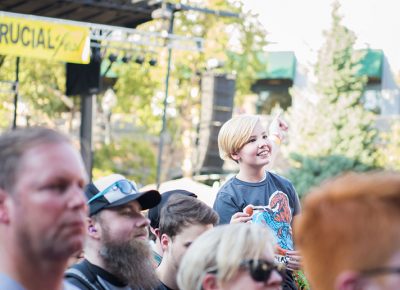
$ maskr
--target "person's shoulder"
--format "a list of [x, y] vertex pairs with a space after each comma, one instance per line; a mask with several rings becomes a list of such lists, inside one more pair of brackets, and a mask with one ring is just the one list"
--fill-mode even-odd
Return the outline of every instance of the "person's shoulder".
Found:
[[173, 290], [160, 281], [160, 284], [155, 288], [152, 290]]
[[236, 178], [234, 177], [236, 176], [233, 176], [224, 181], [224, 182], [219, 189], [217, 193], [219, 195], [229, 193], [231, 192], [231, 188], [234, 187], [235, 187], [234, 182]]
[[85, 260], [73, 265], [65, 271], [64, 276], [64, 280], [69, 284], [75, 287], [76, 288], [67, 288], [65, 289], [72, 290], [78, 289], [85, 290], [91, 290], [93, 289], [92, 285], [95, 278], [92, 274], [89, 269], [89, 263]]
[[19, 283], [7, 275], [3, 273], [0, 273], [0, 289], [15, 290], [26, 290]]
[[64, 289], [67, 290], [78, 290], [76, 289], [83, 290], [91, 290], [95, 289], [87, 285], [89, 282], [86, 277], [82, 276], [78, 276], [79, 274], [77, 275], [69, 275], [64, 278]]
[[[64, 284], [63, 286], [64, 286], [63, 290], [80, 290], [85, 289], [92, 290], [83, 286], [85, 285], [83, 285], [79, 287], [71, 283], [68, 280], [64, 280]], [[82, 288], [83, 287], [85, 288]]]
[[271, 179], [272, 179], [276, 180], [280, 182], [291, 186], [292, 184], [292, 182], [287, 178], [283, 176], [273, 172], [268, 171], [267, 173]]

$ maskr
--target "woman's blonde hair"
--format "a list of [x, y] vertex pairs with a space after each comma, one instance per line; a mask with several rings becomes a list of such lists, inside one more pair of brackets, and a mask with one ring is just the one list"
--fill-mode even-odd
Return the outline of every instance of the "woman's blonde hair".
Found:
[[212, 272], [217, 272], [217, 278], [220, 283], [226, 282], [233, 278], [238, 271], [243, 260], [252, 259], [260, 259], [266, 254], [270, 253], [272, 261], [274, 256], [275, 239], [270, 230], [264, 226], [253, 224], [245, 224], [241, 223], [218, 226], [202, 234], [190, 247], [183, 258], [180, 265], [177, 277], [178, 286], [182, 290], [201, 290], [203, 280], [206, 274]]
[[232, 155], [238, 152], [248, 141], [257, 123], [261, 121], [260, 117], [256, 115], [239, 115], [229, 120], [222, 126], [218, 135], [218, 144], [220, 157], [224, 160], [232, 159]]

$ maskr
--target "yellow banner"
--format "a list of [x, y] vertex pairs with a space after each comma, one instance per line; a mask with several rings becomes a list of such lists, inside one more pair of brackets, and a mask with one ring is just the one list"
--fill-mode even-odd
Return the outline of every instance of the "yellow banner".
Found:
[[76, 26], [65, 24], [14, 17], [5, 16], [0, 14], [0, 54], [5, 55], [11, 55], [25, 57], [31, 57], [75, 63], [87, 64], [90, 60], [90, 45], [89, 28]]

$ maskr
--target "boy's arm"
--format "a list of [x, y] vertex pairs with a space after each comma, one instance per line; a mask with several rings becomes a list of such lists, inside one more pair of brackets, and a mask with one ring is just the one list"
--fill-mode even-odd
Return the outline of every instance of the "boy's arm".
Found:
[[293, 216], [300, 214], [301, 210], [301, 205], [299, 197], [296, 190], [295, 189], [292, 183], [290, 183], [290, 187], [291, 191], [290, 191], [293, 195], [294, 205], [294, 209]]
[[240, 207], [236, 204], [231, 195], [223, 192], [219, 192], [221, 193], [218, 193], [216, 199], [214, 203], [213, 208], [218, 214], [220, 218], [219, 223], [220, 224], [227, 224], [231, 222], [231, 218], [237, 213], [241, 211]]
[[267, 166], [267, 170], [271, 169], [272, 168], [276, 158], [279, 151], [279, 148], [281, 144], [288, 129], [287, 123], [280, 117], [279, 113], [272, 121], [269, 126], [268, 139], [270, 140], [272, 148], [272, 155], [271, 161]]
[[277, 116], [275, 116], [271, 123], [269, 127], [269, 137], [271, 141], [277, 145], [280, 145], [284, 138], [288, 130], [288, 124], [282, 119], [281, 114], [280, 112]]

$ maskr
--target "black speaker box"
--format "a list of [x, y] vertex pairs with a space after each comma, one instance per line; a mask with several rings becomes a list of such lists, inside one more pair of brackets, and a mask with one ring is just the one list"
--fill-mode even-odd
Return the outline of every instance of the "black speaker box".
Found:
[[235, 91], [235, 78], [231, 75], [208, 73], [202, 75], [201, 86], [201, 91], [202, 95], [201, 104], [201, 110], [198, 147], [198, 166], [197, 171], [201, 173], [218, 173], [222, 172], [222, 168], [224, 161], [219, 157], [218, 142], [218, 134], [221, 127], [224, 123], [232, 117]]
[[67, 63], [66, 68], [66, 96], [76, 95], [80, 95], [95, 94], [99, 92], [100, 88], [100, 74], [101, 58], [99, 48], [92, 48], [92, 52], [91, 59], [89, 64], [81, 64]]

